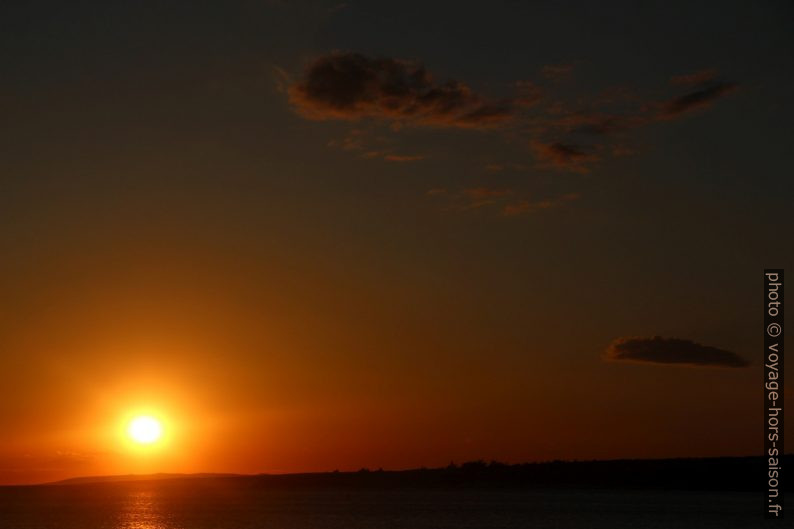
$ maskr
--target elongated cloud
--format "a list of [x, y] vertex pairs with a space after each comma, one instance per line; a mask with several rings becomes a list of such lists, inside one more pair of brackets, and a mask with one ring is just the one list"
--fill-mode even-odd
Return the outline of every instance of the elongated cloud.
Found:
[[514, 115], [510, 103], [489, 101], [472, 91], [466, 84], [455, 80], [437, 83], [421, 63], [391, 58], [370, 58], [357, 53], [335, 52], [320, 57], [309, 64], [301, 80], [288, 88], [290, 101], [301, 114], [310, 119], [333, 119], [354, 120], [367, 117], [400, 123], [442, 127], [479, 128], [492, 126], [510, 119]]
[[578, 145], [561, 143], [561, 142], [546, 143], [534, 140], [530, 142], [530, 147], [540, 167], [583, 173], [589, 172], [588, 164], [598, 161], [598, 156], [582, 147]]
[[618, 338], [611, 343], [605, 352], [604, 359], [610, 361], [615, 361], [669, 365], [677, 365], [695, 367], [711, 367], [740, 368], [749, 366], [749, 362], [735, 353], [684, 339], [655, 336], [650, 338], [631, 337], [627, 338]]
[[710, 106], [715, 101], [734, 91], [737, 87], [735, 83], [719, 82], [710, 85], [676, 98], [663, 105], [660, 115], [660, 119], [672, 119], [694, 110]]

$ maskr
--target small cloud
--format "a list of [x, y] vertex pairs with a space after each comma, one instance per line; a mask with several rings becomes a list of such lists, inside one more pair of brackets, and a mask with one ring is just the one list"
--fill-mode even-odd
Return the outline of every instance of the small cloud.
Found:
[[567, 64], [546, 65], [541, 68], [541, 76], [548, 80], [557, 81], [568, 78], [572, 73], [575, 66], [571, 63], [565, 63]]
[[447, 189], [443, 188], [433, 188], [428, 190], [426, 193], [429, 196], [434, 196], [443, 195], [447, 193]]
[[658, 117], [663, 120], [673, 119], [679, 117], [692, 111], [708, 107], [717, 100], [733, 92], [737, 89], [738, 85], [727, 82], [720, 82], [673, 99], [667, 102], [662, 104]]
[[530, 147], [541, 168], [549, 168], [566, 171], [581, 173], [586, 173], [590, 171], [588, 165], [598, 161], [599, 157], [595, 154], [578, 145], [557, 142], [549, 143], [534, 140], [530, 142]]
[[371, 58], [357, 53], [334, 52], [318, 57], [307, 66], [302, 79], [289, 87], [290, 102], [305, 118], [319, 120], [333, 119], [344, 120], [355, 120], [366, 118], [385, 120], [397, 125], [408, 124], [443, 127], [470, 128], [486, 128], [505, 122], [513, 117], [512, 105], [507, 101], [490, 101], [476, 93], [464, 83], [452, 80], [438, 83], [422, 64], [414, 61], [390, 58]]
[[707, 69], [692, 73], [674, 76], [670, 79], [670, 83], [674, 85], [697, 85], [707, 83], [713, 81], [717, 76], [717, 70], [712, 68], [713, 69]]
[[650, 338], [632, 337], [615, 339], [608, 347], [604, 356], [604, 360], [667, 365], [677, 365], [693, 367], [714, 367], [737, 368], [747, 367], [749, 362], [735, 353], [683, 339], [655, 336]]

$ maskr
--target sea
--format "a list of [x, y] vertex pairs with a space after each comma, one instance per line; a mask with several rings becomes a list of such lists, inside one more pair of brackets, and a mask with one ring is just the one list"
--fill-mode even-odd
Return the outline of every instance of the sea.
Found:
[[715, 492], [675, 492], [608, 490], [397, 490], [280, 489], [235, 486], [228, 483], [205, 483], [197, 479], [192, 482], [134, 482], [22, 487], [0, 487], [0, 527], [14, 529], [444, 529], [622, 529], [673, 529], [706, 528], [733, 529], [771, 527], [763, 517], [763, 500], [758, 494]]

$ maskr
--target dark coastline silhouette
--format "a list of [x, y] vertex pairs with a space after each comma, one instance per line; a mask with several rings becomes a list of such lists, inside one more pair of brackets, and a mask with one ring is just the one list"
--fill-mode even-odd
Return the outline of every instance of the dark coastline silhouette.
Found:
[[[722, 457], [718, 458], [642, 459], [580, 461], [557, 461], [538, 463], [512, 464], [478, 461], [450, 465], [446, 467], [391, 471], [362, 469], [352, 472], [331, 472], [245, 475], [207, 474], [184, 475], [174, 474], [140, 475], [76, 478], [53, 483], [47, 486], [102, 484], [123, 482], [162, 481], [212, 486], [223, 485], [242, 487], [285, 489], [313, 488], [346, 489], [451, 489], [462, 488], [485, 489], [606, 489], [651, 490], [736, 491], [763, 491], [765, 481], [766, 459], [761, 457]], [[794, 453], [781, 458], [781, 468], [793, 467]], [[787, 492], [792, 490], [791, 480], [784, 480]]]

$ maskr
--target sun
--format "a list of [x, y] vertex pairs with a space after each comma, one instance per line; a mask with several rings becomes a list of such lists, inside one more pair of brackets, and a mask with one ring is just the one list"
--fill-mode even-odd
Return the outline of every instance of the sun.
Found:
[[137, 416], [130, 421], [127, 429], [127, 433], [134, 442], [141, 444], [151, 444], [156, 442], [162, 437], [163, 429], [161, 422], [156, 418], [149, 416]]

